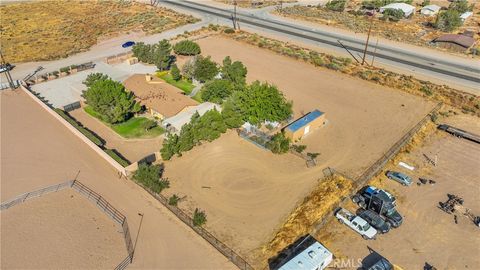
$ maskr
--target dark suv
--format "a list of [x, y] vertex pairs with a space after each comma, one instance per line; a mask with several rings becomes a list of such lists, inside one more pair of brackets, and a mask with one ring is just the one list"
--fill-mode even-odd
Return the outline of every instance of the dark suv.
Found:
[[390, 230], [391, 226], [390, 224], [383, 219], [380, 215], [375, 212], [371, 210], [369, 210], [359, 209], [358, 214], [360, 217], [367, 221], [370, 225], [376, 229], [381, 233], [386, 233]]

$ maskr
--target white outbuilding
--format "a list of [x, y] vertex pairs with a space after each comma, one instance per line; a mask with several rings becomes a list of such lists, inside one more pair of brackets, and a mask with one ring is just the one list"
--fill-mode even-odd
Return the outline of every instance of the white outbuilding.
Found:
[[309, 235], [301, 238], [290, 248], [286, 252], [286, 256], [282, 260], [275, 263], [277, 265], [271, 265], [271, 269], [284, 270], [296, 270], [300, 269], [305, 270], [322, 270], [326, 268], [333, 260], [333, 254], [313, 237]]
[[436, 14], [440, 11], [441, 7], [437, 5], [426, 5], [428, 6], [424, 6], [421, 10], [421, 14], [427, 16], [432, 16]]
[[402, 10], [404, 14], [405, 17], [408, 17], [414, 13], [416, 9], [415, 8], [414, 6], [404, 3], [391, 3], [391, 4], [384, 6], [380, 8], [380, 13], [382, 13], [387, 9], [395, 9]]
[[467, 19], [473, 15], [473, 12], [469, 11], [467, 12], [466, 12], [460, 15], [460, 17], [462, 21], [466, 21]]

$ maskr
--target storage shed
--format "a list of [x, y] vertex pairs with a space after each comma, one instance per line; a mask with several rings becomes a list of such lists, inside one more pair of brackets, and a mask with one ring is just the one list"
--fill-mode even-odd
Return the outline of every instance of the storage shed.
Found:
[[291, 139], [294, 142], [299, 140], [314, 129], [323, 126], [326, 122], [325, 113], [318, 110], [315, 110], [301, 117], [290, 124], [284, 128], [284, 132], [286, 137]]
[[390, 4], [389, 4], [380, 8], [380, 13], [382, 13], [387, 9], [392, 9], [401, 10], [404, 12], [404, 16], [407, 17], [408, 17], [414, 13], [416, 9], [415, 8], [414, 6], [404, 3], [392, 3]]
[[443, 48], [451, 49], [460, 52], [464, 52], [475, 45], [475, 39], [466, 35], [458, 34], [445, 34], [433, 40], [432, 42]]
[[424, 6], [421, 10], [421, 14], [427, 16], [432, 16], [436, 14], [440, 11], [441, 7], [437, 5], [426, 5], [428, 6]]

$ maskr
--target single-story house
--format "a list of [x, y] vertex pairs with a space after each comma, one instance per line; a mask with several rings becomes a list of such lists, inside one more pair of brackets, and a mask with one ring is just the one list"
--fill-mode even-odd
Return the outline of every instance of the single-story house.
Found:
[[184, 125], [190, 122], [193, 115], [198, 112], [200, 116], [211, 110], [216, 109], [217, 111], [221, 111], [221, 106], [213, 103], [205, 102], [198, 105], [189, 107], [172, 117], [163, 120], [162, 125], [168, 130], [173, 133], [178, 133]]
[[473, 12], [469, 11], [467, 12], [466, 12], [460, 15], [461, 20], [465, 22], [467, 19], [473, 15]]
[[284, 255], [281, 260], [275, 261], [275, 265], [271, 265], [270, 269], [281, 270], [296, 270], [300, 269], [309, 270], [322, 270], [328, 267], [328, 266], [333, 260], [333, 254], [313, 237], [310, 235], [306, 235], [298, 240], [285, 250], [282, 252]]
[[294, 142], [299, 140], [310, 132], [314, 129], [322, 126], [326, 124], [325, 113], [318, 110], [315, 110], [301, 117], [290, 124], [284, 128], [284, 133], [286, 137], [291, 139]]
[[422, 15], [428, 16], [432, 16], [436, 14], [440, 11], [441, 7], [437, 5], [427, 5], [422, 8], [420, 12], [421, 12]]
[[432, 42], [440, 46], [441, 47], [455, 50], [461, 52], [463, 52], [474, 46], [475, 42], [474, 38], [466, 35], [458, 34], [445, 34], [433, 40]]
[[151, 115], [160, 119], [170, 118], [185, 110], [190, 107], [198, 105], [198, 102], [188, 97], [179, 89], [154, 76], [147, 74], [134, 74], [123, 82], [125, 88], [133, 93], [141, 104], [146, 106], [147, 110]]
[[414, 13], [416, 9], [414, 6], [404, 3], [391, 3], [391, 4], [384, 6], [380, 8], [380, 13], [382, 13], [387, 9], [398, 9], [403, 11], [405, 17], [408, 17]]

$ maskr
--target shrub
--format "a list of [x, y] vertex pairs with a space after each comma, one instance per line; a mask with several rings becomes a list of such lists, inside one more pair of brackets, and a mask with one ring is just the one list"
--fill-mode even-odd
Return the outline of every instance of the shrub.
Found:
[[434, 27], [442, 31], [449, 32], [450, 32], [461, 26], [463, 22], [462, 21], [459, 12], [455, 10], [449, 10], [442, 12], [438, 15], [436, 20], [434, 24]]
[[311, 158], [312, 159], [314, 159], [320, 155], [320, 153], [313, 153], [309, 152], [308, 154], [307, 152], [307, 156]]
[[169, 198], [168, 203], [168, 204], [173, 206], [177, 206], [180, 199], [176, 194], [174, 194]]
[[184, 40], [179, 42], [174, 45], [173, 49], [176, 54], [183, 55], [196, 55], [201, 53], [201, 51], [200, 46], [196, 43], [192, 41], [188, 40]]
[[111, 157], [116, 161], [122, 166], [125, 167], [129, 166], [131, 163], [117, 152], [115, 150], [111, 149], [105, 149], [104, 151]]
[[331, 0], [326, 4], [326, 8], [333, 11], [344, 11], [347, 0]]
[[473, 4], [471, 5], [470, 6], [467, 0], [455, 0], [451, 2], [448, 9], [457, 11], [460, 14], [465, 13], [465, 12], [473, 10]]
[[204, 225], [207, 222], [207, 218], [205, 212], [196, 208], [193, 214], [193, 225], [196, 226], [200, 226]]
[[156, 193], [160, 193], [164, 189], [169, 187], [169, 181], [166, 179], [162, 179], [161, 176], [163, 172], [163, 167], [159, 165], [149, 165], [145, 163], [141, 163], [138, 168], [133, 175], [133, 179], [138, 182], [144, 185], [152, 191]]
[[305, 150], [307, 146], [305, 145], [292, 145], [292, 147], [296, 152], [301, 153]]
[[60, 72], [65, 73], [69, 72], [70, 70], [70, 68], [68, 67], [62, 67], [61, 69], [60, 67]]
[[383, 13], [383, 18], [390, 21], [398, 21], [403, 18], [404, 18], [405, 14], [402, 9], [394, 9], [388, 8], [390, 9], [385, 9]]
[[419, 89], [428, 96], [434, 95], [433, 94], [432, 90], [428, 87], [429, 86], [424, 85]]
[[269, 142], [267, 142], [266, 146], [272, 153], [279, 154], [287, 153], [290, 147], [290, 139], [285, 137], [283, 133], [279, 133], [275, 134]]
[[151, 119], [147, 119], [146, 121], [142, 122], [142, 126], [145, 130], [146, 131], [147, 131], [154, 128], [158, 126], [157, 122]]
[[235, 33], [235, 30], [231, 28], [226, 28], [224, 31], [224, 33], [230, 34]]

